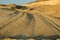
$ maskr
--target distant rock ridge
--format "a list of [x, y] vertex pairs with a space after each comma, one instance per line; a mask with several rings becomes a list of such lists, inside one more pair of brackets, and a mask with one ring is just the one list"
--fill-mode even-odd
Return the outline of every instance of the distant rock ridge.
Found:
[[2, 4], [2, 6], [0, 3], [0, 8], [6, 8], [15, 10], [18, 9], [27, 9], [27, 7], [25, 6], [20, 5], [10, 4], [6, 5]]

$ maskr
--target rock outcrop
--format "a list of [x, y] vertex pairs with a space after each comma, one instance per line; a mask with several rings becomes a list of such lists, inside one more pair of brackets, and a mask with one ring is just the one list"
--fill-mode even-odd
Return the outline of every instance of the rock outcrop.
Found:
[[[47, 37], [47, 38], [51, 36], [58, 36], [59, 38], [60, 34], [60, 3], [58, 2], [56, 2], [52, 1], [54, 2], [46, 1], [41, 1], [43, 2], [39, 1], [34, 2], [29, 4], [23, 5], [15, 5], [9, 4], [11, 5], [0, 5], [0, 36], [1, 38], [8, 37], [13, 38], [11, 37], [15, 38], [18, 37], [16, 38], [23, 37], [24, 39], [24, 36], [29, 37], [33, 37], [38, 36]], [[58, 0], [56, 0], [56, 1], [57, 1]]]

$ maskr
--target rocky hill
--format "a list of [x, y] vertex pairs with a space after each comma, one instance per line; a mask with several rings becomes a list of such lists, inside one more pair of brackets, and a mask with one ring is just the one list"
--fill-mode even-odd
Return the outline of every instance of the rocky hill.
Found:
[[49, 2], [51, 1], [36, 1], [28, 4], [22, 5], [18, 5], [12, 4], [6, 5], [0, 4], [0, 38], [4, 38], [8, 37], [13, 38], [19, 38], [24, 37], [22, 38], [27, 37], [33, 37], [40, 36], [44, 38], [47, 37], [48, 38], [53, 36], [53, 37], [55, 36], [59, 37], [60, 35], [60, 4], [57, 0], [57, 2], [55, 1]]

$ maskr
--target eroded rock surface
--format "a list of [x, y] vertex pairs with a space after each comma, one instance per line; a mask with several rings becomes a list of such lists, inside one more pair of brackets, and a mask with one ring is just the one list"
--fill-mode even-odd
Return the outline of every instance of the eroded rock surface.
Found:
[[[0, 37], [16, 37], [14, 38], [19, 37], [23, 36], [21, 37], [27, 36], [28, 37], [41, 36], [56, 36], [54, 35], [59, 36], [60, 36], [60, 4], [58, 1], [56, 4], [52, 3], [52, 4], [51, 3], [49, 4], [50, 3], [45, 3], [42, 1], [43, 2], [37, 1], [39, 2], [36, 2], [22, 6], [20, 5], [21, 6], [13, 5], [0, 5]], [[47, 2], [49, 2], [48, 0]], [[42, 3], [44, 4], [41, 4]], [[46, 5], [45, 6], [45, 4], [46, 4]], [[52, 5], [53, 4], [54, 4], [54, 5]]]

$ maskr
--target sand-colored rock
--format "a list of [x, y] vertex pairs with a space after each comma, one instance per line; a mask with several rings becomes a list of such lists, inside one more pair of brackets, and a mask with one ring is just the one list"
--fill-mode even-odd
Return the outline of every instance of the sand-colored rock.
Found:
[[[47, 1], [45, 2], [45, 1], [40, 2], [39, 0], [38, 2], [34, 2], [34, 3], [28, 4], [26, 5], [27, 8], [24, 9], [19, 8], [18, 9], [16, 8], [17, 5], [13, 5], [11, 4], [12, 5], [0, 6], [0, 36], [3, 36], [3, 37], [13, 37], [13, 36], [19, 36], [19, 35], [23, 35], [23, 36], [31, 36], [32, 37], [32, 36], [41, 36], [42, 35], [42, 36], [53, 36], [53, 35], [57, 35], [60, 36], [60, 3], [59, 2], [54, 2], [54, 1], [51, 3], [50, 1]], [[13, 6], [14, 8], [13, 10], [11, 10]], [[7, 9], [4, 9], [4, 8], [7, 8]], [[2, 10], [1, 8], [3, 8]], [[9, 10], [6, 10], [9, 9]], [[49, 2], [47, 3], [47, 2]], [[57, 0], [56, 0], [57, 1]], [[25, 6], [25, 5], [24, 5]]]

